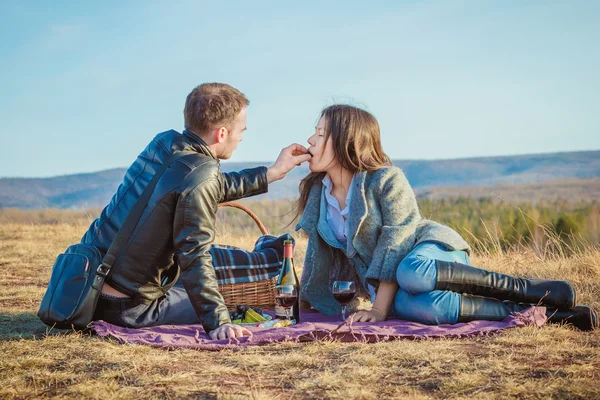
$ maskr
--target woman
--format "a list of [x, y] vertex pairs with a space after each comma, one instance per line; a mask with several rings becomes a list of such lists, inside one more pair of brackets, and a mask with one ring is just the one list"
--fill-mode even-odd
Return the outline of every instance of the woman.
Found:
[[382, 149], [378, 122], [369, 112], [347, 105], [333, 105], [323, 110], [313, 135], [309, 138], [310, 172], [301, 182], [298, 212], [302, 215], [296, 229], [304, 229], [309, 239], [301, 282], [301, 298], [321, 313], [331, 315], [340, 314], [340, 306], [334, 299], [330, 288], [333, 280], [356, 280], [363, 293], [370, 292], [373, 305], [372, 309], [359, 311], [352, 317], [355, 322], [384, 320], [390, 311], [398, 318], [428, 324], [456, 323], [477, 320], [502, 320], [512, 312], [519, 311], [538, 303], [546, 305], [550, 322], [568, 321], [584, 331], [598, 326], [595, 310], [585, 306], [575, 306], [576, 297], [573, 287], [566, 281], [517, 278], [472, 267], [468, 258], [469, 246], [458, 233], [448, 227], [421, 217], [413, 191], [401, 170], [393, 165]]

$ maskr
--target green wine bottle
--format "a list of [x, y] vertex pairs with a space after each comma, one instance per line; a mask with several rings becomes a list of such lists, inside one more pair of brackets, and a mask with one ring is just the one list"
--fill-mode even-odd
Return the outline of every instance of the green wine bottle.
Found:
[[[282, 285], [291, 285], [296, 287], [297, 297], [290, 311], [290, 314], [297, 324], [300, 322], [300, 293], [299, 280], [295, 271], [293, 259], [293, 244], [291, 240], [284, 240], [284, 253], [281, 270], [276, 283], [277, 286]], [[277, 305], [275, 308], [275, 313], [278, 318], [284, 319], [286, 316], [285, 309], [282, 307]]]

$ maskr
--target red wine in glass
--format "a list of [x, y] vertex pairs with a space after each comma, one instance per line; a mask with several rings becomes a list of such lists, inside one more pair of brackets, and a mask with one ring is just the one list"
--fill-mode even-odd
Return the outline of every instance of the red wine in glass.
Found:
[[281, 306], [281, 307], [288, 308], [292, 307], [295, 303], [297, 299], [297, 296], [289, 295], [283, 295], [276, 297], [276, 300], [277, 304]]
[[349, 292], [335, 293], [334, 296], [335, 300], [343, 306], [347, 305], [348, 304], [352, 301], [355, 296], [356, 292], [352, 291], [353, 292]]
[[275, 297], [277, 304], [285, 309], [286, 319], [290, 320], [290, 308], [296, 303], [298, 294], [295, 285], [280, 285], [275, 287]]
[[351, 302], [354, 298], [356, 294], [356, 284], [352, 281], [334, 281], [332, 289], [332, 292], [335, 299], [342, 307], [342, 321], [346, 321], [346, 308], [347, 304]]

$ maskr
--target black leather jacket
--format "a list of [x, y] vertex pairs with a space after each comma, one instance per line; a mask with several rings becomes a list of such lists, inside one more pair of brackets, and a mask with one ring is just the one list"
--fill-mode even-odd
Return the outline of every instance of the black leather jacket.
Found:
[[227, 174], [221, 172], [219, 163], [205, 143], [193, 133], [185, 131], [181, 133], [171, 130], [157, 135], [127, 170], [123, 182], [99, 218], [94, 221], [82, 239], [82, 243], [92, 244], [105, 253], [131, 210], [160, 165], [173, 154], [179, 152], [195, 152], [183, 156], [173, 163], [159, 180], [134, 232], [113, 266], [106, 282], [119, 291], [141, 301], [148, 302], [160, 298], [171, 287], [181, 274], [181, 279], [200, 320], [207, 332], [231, 321], [229, 314], [219, 291], [209, 249], [215, 237], [214, 226], [218, 203], [268, 192], [267, 167], [260, 167]]

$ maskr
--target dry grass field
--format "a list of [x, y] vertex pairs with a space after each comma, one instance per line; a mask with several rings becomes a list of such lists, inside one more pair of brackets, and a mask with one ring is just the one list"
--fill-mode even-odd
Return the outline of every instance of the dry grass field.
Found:
[[[600, 398], [600, 332], [583, 333], [566, 326], [551, 325], [540, 328], [529, 327], [505, 331], [497, 335], [472, 339], [413, 341], [406, 340], [375, 344], [351, 344], [336, 342], [323, 342], [303, 344], [288, 343], [230, 351], [214, 352], [185, 350], [167, 351], [136, 345], [123, 345], [114, 341], [74, 332], [49, 330], [36, 318], [38, 304], [44, 292], [54, 258], [70, 244], [78, 241], [88, 225], [86, 213], [67, 223], [42, 224], [4, 219], [0, 224], [0, 398], [58, 398], [139, 399], [203, 398], [212, 399], [298, 399], [311, 398], [344, 399], [357, 398], [370, 399], [393, 398], [421, 399], [438, 398], [528, 399], [547, 398], [583, 399]], [[512, 253], [478, 253], [473, 258], [473, 264], [489, 269], [535, 277], [562, 278], [572, 281], [578, 290], [579, 301], [600, 308], [600, 249], [589, 246], [578, 253], [567, 255], [540, 254], [524, 250]], [[250, 247], [256, 238], [256, 232], [245, 231], [218, 237], [220, 242]], [[300, 238], [294, 255], [301, 268], [306, 241]]]

